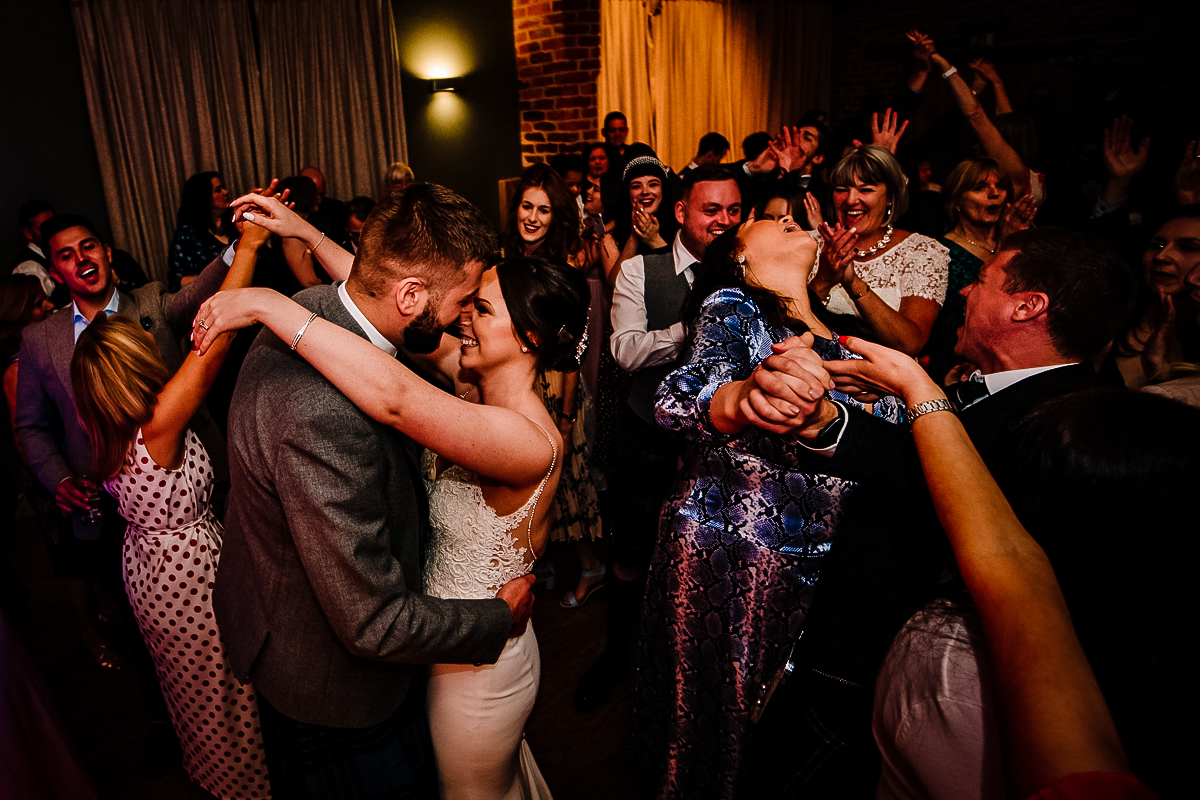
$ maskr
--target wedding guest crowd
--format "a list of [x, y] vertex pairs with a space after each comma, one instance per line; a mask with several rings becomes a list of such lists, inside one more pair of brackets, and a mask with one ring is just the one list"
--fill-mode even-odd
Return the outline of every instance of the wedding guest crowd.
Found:
[[[1037, 124], [1014, 106], [997, 65], [983, 58], [952, 64], [928, 35], [897, 32], [915, 67], [892, 99], [834, 126], [816, 109], [775, 133], [751, 133], [734, 162], [726, 133], [706, 132], [686, 167], [668, 166], [617, 109], [604, 116], [598, 141], [523, 169], [500, 233], [452, 189], [416, 181], [408, 164], [383, 165], [379, 196], [336, 200], [317, 166], [239, 196], [212, 170], [185, 180], [163, 282], [153, 282], [85, 218], [32, 199], [18, 213], [23, 243], [0, 282], [0, 344], [6, 404], [0, 520], [8, 529], [22, 490], [56, 532], [51, 546], [76, 583], [81, 631], [98, 666], [135, 671], [160, 743], [176, 744], [192, 781], [218, 797], [550, 797], [523, 731], [541, 680], [530, 593], [549, 542], [569, 544], [581, 576], [556, 597], [564, 609], [605, 602], [604, 647], [576, 685], [572, 702], [586, 715], [608, 704], [623, 681], [632, 685], [632, 740], [655, 799], [1182, 797], [1199, 713], [1185, 658], [1188, 570], [1198, 549], [1190, 498], [1200, 466], [1200, 147], [1186, 145], [1169, 189], [1137, 183], [1151, 158], [1170, 159], [1123, 114], [1096, 132], [1095, 195], [1073, 210], [1063, 164], [1039, 148]], [[921, 93], [940, 74], [950, 99], [940, 126], [965, 126], [972, 140], [908, 133]], [[3, 609], [14, 614], [28, 600], [0, 542]], [[125, 639], [96, 628], [97, 614], [125, 624]]]

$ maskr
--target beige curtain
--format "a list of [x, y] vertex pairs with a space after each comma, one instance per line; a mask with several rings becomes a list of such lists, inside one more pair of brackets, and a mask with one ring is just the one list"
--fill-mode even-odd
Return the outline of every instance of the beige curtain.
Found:
[[81, 54], [87, 102], [115, 244], [129, 251], [155, 279], [165, 280], [167, 254], [183, 183], [190, 174], [213, 169], [221, 171], [233, 192], [252, 187], [265, 160], [261, 137], [263, 118], [249, 6], [242, 0], [208, 0], [202, 3], [179, 0], [72, 0], [71, 6]]
[[618, 108], [629, 116], [632, 138], [649, 143], [664, 161], [679, 170], [692, 160], [700, 137], [711, 130], [725, 134], [732, 144], [731, 160], [740, 157], [740, 139], [757, 130], [777, 131], [782, 124], [793, 124], [805, 110], [829, 106], [831, 38], [831, 10], [828, 3], [781, 0], [722, 2], [711, 0], [601, 0], [601, 70], [598, 86], [601, 115]]
[[330, 196], [374, 195], [384, 169], [393, 160], [407, 160], [394, 26], [389, 0], [195, 0], [71, 0], [89, 111], [115, 244], [130, 251], [154, 279], [165, 280], [167, 254], [183, 183], [189, 175], [206, 170], [220, 170], [231, 193], [241, 194], [273, 176], [283, 177], [311, 164], [323, 168]]
[[278, 174], [293, 174], [308, 165], [318, 166], [326, 174], [328, 195], [347, 199], [356, 195], [376, 195], [386, 166], [395, 161], [408, 161], [400, 86], [400, 63], [391, 6], [389, 0], [258, 0], [254, 8], [259, 21], [263, 94], [266, 122], [264, 139], [270, 152], [269, 163]]

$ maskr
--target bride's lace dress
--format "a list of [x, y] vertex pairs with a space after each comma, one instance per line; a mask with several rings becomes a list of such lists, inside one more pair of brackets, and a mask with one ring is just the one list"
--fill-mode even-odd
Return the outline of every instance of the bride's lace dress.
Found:
[[[532, 623], [522, 635], [509, 640], [496, 664], [477, 667], [458, 665], [433, 665], [428, 690], [429, 719], [442, 797], [451, 800], [548, 800], [550, 793], [524, 739], [524, 726], [536, 698], [540, 674], [540, 660]], [[427, 484], [432, 531], [426, 554], [425, 593], [439, 598], [490, 599], [502, 585], [529, 572], [531, 562], [528, 520], [533, 512], [554, 466], [553, 459], [550, 471], [521, 509], [500, 517], [485, 502], [477, 475], [461, 467], [451, 466]], [[426, 476], [434, 475], [435, 454], [426, 450], [423, 467]]]

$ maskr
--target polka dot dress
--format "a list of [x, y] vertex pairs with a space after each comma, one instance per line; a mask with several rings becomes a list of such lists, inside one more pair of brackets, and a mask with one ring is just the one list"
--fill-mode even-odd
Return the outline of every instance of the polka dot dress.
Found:
[[121, 515], [129, 522], [123, 548], [126, 591], [153, 662], [183, 751], [183, 764], [195, 783], [219, 798], [268, 798], [270, 794], [254, 689], [236, 680], [224, 655], [212, 608], [211, 591], [219, 558], [222, 528], [209, 508], [213, 473], [206, 450], [193, 432], [187, 431], [185, 463], [177, 470], [165, 470], [152, 461], [139, 430], [123, 471], [104, 484], [118, 501]]

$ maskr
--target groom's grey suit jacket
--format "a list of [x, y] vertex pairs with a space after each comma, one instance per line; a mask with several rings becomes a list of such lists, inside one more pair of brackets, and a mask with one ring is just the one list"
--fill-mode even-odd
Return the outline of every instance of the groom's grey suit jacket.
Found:
[[[422, 595], [422, 548], [430, 524], [417, 447], [410, 439], [368, 417], [268, 329], [258, 336], [242, 368], [232, 401], [228, 425], [232, 486], [213, 603], [225, 648], [238, 677], [247, 678], [283, 714], [298, 721], [334, 727], [364, 727], [381, 722], [396, 710], [427, 663], [493, 663], [504, 648], [512, 618], [504, 600], [442, 600]], [[294, 299], [323, 318], [366, 338], [330, 285], [302, 291]]]

